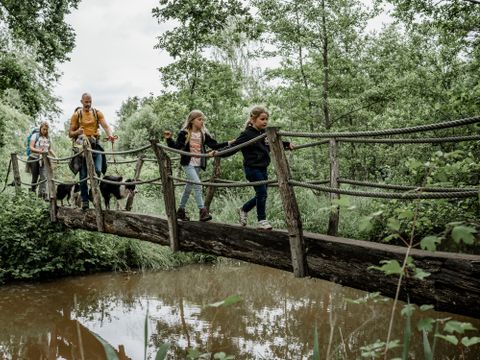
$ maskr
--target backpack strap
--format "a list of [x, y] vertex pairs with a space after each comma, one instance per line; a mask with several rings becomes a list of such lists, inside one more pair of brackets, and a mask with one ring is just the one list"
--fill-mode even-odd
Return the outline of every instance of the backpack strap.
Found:
[[[77, 112], [78, 121], [79, 123], [79, 127], [81, 126], [81, 122], [83, 113], [83, 109], [81, 107]], [[97, 110], [95, 108], [91, 108], [93, 114], [97, 124], [97, 127], [99, 127], [99, 120]]]

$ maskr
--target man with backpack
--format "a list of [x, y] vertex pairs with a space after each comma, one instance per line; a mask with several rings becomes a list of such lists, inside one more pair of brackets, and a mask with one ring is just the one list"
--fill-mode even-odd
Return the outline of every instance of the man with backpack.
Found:
[[[107, 140], [113, 143], [115, 138], [110, 127], [106, 121], [103, 114], [98, 110], [92, 108], [92, 96], [88, 93], [83, 93], [80, 101], [83, 107], [76, 109], [70, 120], [69, 136], [74, 140], [81, 136], [85, 136], [89, 141], [92, 149], [104, 151], [99, 142], [100, 138], [99, 125], [101, 125], [107, 135]], [[87, 175], [87, 167], [85, 157], [83, 157], [82, 164], [80, 168], [80, 192], [82, 203], [82, 210], [88, 209], [89, 205], [88, 186], [86, 181]], [[95, 170], [98, 176], [106, 171], [106, 162], [102, 154], [92, 153], [95, 166]]]

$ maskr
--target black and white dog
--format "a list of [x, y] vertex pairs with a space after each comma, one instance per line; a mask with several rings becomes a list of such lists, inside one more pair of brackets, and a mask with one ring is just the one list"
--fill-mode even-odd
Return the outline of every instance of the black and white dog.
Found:
[[73, 203], [76, 207], [80, 207], [80, 188], [78, 183], [74, 184], [58, 184], [57, 186], [56, 193], [56, 197], [57, 201], [60, 200], [61, 204], [61, 206], [64, 206], [63, 202], [65, 198], [66, 199], [67, 205], [71, 207], [70, 200], [72, 197]]
[[[133, 193], [136, 193], [135, 184], [128, 185], [113, 184], [104, 182], [100, 182], [100, 191], [104, 200], [105, 206], [106, 209], [110, 209], [110, 198], [113, 196], [116, 200], [116, 210], [120, 210], [119, 200], [125, 199], [129, 196], [133, 196]], [[102, 177], [105, 180], [117, 182], [123, 182], [123, 176], [115, 176], [110, 175]], [[129, 179], [125, 180], [125, 184], [131, 182], [134, 180]]]

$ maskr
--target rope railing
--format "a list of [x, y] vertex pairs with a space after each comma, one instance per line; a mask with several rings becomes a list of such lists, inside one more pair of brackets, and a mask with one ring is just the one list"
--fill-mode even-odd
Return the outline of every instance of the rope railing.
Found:
[[20, 157], [17, 156], [17, 159], [23, 163], [35, 163], [40, 161], [41, 159], [42, 158], [38, 158], [33, 160], [24, 159]]
[[480, 116], [472, 117], [450, 121], [433, 124], [422, 125], [405, 128], [399, 128], [380, 130], [367, 131], [349, 132], [333, 132], [323, 133], [299, 132], [279, 131], [279, 135], [284, 136], [318, 138], [339, 138], [352, 137], [370, 136], [393, 135], [421, 132], [455, 127], [472, 124], [480, 122]]
[[370, 187], [383, 188], [389, 189], [404, 190], [413, 190], [423, 192], [454, 192], [471, 191], [475, 192], [476, 191], [480, 191], [480, 189], [472, 188], [461, 188], [439, 187], [427, 187], [407, 185], [387, 184], [369, 182], [363, 181], [359, 181], [348, 179], [339, 178], [338, 181], [340, 183]]
[[227, 154], [237, 151], [242, 148], [250, 145], [259, 141], [263, 139], [267, 136], [265, 132], [264, 134], [258, 136], [241, 144], [231, 147], [225, 149], [220, 151], [217, 151], [213, 154], [196, 154], [169, 147], [165, 145], [158, 143], [155, 145], [169, 152], [173, 152], [178, 154], [183, 155], [194, 157], [201, 157], [199, 158], [206, 157], [204, 158], [211, 157], [220, 157]]
[[118, 185], [136, 185], [152, 183], [157, 181], [161, 179], [161, 177], [155, 178], [156, 179], [144, 180], [139, 180], [126, 182], [122, 182], [114, 181], [102, 178], [100, 178], [96, 176], [94, 176], [94, 179], [100, 182], [109, 184]]
[[458, 142], [476, 140], [480, 140], [480, 135], [467, 135], [465, 136], [453, 136], [449, 137], [427, 138], [393, 139], [385, 139], [387, 138], [379, 139], [355, 138], [339, 138], [338, 141], [348, 143], [373, 143], [396, 144], [408, 144], [431, 143], [429, 144], [437, 143], [454, 142]]
[[57, 158], [49, 155], [48, 158], [54, 161], [58, 162], [70, 160], [74, 158], [83, 154], [83, 150], [82, 150], [72, 155], [67, 157]]
[[46, 182], [47, 182], [47, 179], [46, 179], [39, 181], [35, 183], [30, 183], [21, 181], [19, 182], [23, 185], [30, 186], [37, 186]]
[[419, 193], [413, 193], [409, 192], [405, 193], [393, 193], [371, 192], [351, 190], [347, 190], [312, 184], [300, 181], [293, 180], [289, 180], [290, 185], [313, 189], [329, 193], [348, 195], [363, 197], [370, 197], [390, 199], [408, 200], [417, 199], [438, 199], [449, 198], [451, 199], [477, 197], [479, 192], [480, 191], [443, 192]]
[[209, 182], [205, 182], [201, 181], [199, 182], [172, 176], [168, 176], [172, 179], [181, 183], [188, 183], [196, 185], [208, 186], [217, 187], [238, 187], [253, 186], [269, 184], [276, 184], [278, 180], [267, 180], [251, 182], [237, 182], [225, 183]]
[[323, 140], [321, 141], [304, 144], [299, 145], [295, 145], [293, 149], [291, 150], [297, 150], [310, 147], [326, 144], [330, 143], [329, 142], [328, 138], [327, 140]]
[[88, 149], [90, 152], [99, 154], [112, 155], [119, 155], [132, 154], [140, 152], [145, 150], [151, 148], [151, 144], [149, 144], [139, 148], [130, 150], [120, 151], [103, 151], [91, 149]]
[[52, 180], [55, 184], [60, 185], [74, 185], [82, 183], [88, 180], [88, 178], [85, 178], [81, 180], [77, 181], [75, 181], [71, 182], [57, 179], [53, 178]]

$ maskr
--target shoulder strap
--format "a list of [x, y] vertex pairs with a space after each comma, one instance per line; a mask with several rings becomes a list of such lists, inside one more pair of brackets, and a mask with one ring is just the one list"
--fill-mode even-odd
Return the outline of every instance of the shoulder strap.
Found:
[[[93, 114], [97, 124], [97, 128], [99, 124], [99, 120], [97, 110], [95, 108], [91, 108]], [[79, 122], [79, 126], [81, 126], [82, 115], [83, 113], [83, 109], [79, 109], [77, 112], [78, 120]]]

